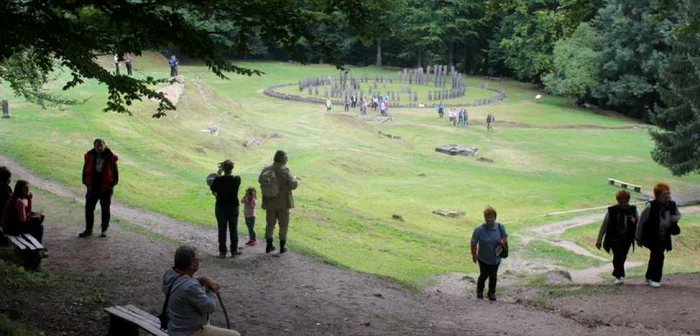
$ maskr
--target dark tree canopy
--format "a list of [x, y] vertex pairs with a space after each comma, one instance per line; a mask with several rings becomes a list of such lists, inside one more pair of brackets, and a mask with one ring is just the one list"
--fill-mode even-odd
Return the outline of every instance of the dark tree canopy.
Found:
[[[66, 67], [73, 77], [63, 88], [67, 89], [82, 83], [86, 79], [95, 79], [107, 85], [109, 97], [105, 111], [129, 113], [127, 106], [143, 97], [156, 98], [161, 101], [156, 118], [175, 107], [161, 95], [148, 87], [164, 80], [152, 78], [141, 80], [125, 76], [116, 76], [96, 63], [96, 56], [131, 53], [137, 55], [148, 49], [162, 50], [174, 46], [185, 56], [201, 60], [217, 75], [225, 78], [227, 73], [247, 75], [260, 74], [259, 71], [238, 67], [224, 58], [227, 52], [246, 52], [260, 40], [265, 40], [287, 53], [294, 60], [305, 61], [299, 44], [324, 38], [314, 28], [318, 26], [344, 26], [362, 41], [369, 42], [376, 36], [390, 33], [390, 28], [384, 21], [371, 19], [375, 13], [388, 10], [392, 0], [170, 0], [2, 0], [0, 4], [0, 21], [3, 25], [0, 40], [0, 79], [9, 81], [15, 92], [35, 101], [51, 97], [42, 95], [38, 90], [44, 77], [59, 66]], [[340, 65], [332, 38], [315, 45], [329, 62]], [[213, 21], [219, 24], [204, 24]]]

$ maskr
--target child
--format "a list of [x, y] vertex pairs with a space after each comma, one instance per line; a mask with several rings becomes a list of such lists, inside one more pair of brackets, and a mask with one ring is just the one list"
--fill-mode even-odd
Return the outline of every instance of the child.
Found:
[[244, 211], [245, 223], [248, 229], [249, 235], [249, 241], [245, 245], [249, 246], [253, 246], [257, 245], [256, 235], [254, 230], [255, 218], [255, 208], [257, 201], [256, 190], [252, 185], [246, 189], [245, 195], [241, 201], [244, 205]]

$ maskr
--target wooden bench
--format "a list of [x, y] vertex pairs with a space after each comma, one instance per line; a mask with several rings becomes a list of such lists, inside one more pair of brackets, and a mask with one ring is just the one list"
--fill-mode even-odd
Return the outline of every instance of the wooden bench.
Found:
[[626, 189], [631, 188], [636, 192], [642, 193], [641, 192], [641, 186], [633, 184], [628, 183], [623, 181], [611, 178], [606, 179], [608, 180], [609, 185], [614, 185], [619, 184], [622, 188]]
[[110, 326], [108, 335], [117, 336], [138, 336], [140, 328], [152, 335], [161, 336], [168, 336], [167, 332], [160, 328], [160, 322], [159, 318], [132, 305], [127, 305], [123, 306], [113, 306], [104, 309], [110, 316]]
[[29, 234], [21, 234], [16, 236], [8, 235], [5, 236], [11, 244], [12, 243], [16, 248], [18, 252], [22, 256], [25, 268], [32, 270], [36, 270], [40, 266], [42, 258], [41, 252], [45, 250], [44, 246]]

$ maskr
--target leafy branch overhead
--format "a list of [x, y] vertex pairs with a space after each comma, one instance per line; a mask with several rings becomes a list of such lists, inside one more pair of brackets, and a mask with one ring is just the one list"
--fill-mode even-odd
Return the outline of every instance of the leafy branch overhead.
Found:
[[[225, 56], [234, 52], [246, 52], [259, 40], [273, 41], [278, 48], [297, 61], [306, 62], [300, 50], [300, 43], [317, 40], [314, 28], [319, 25], [345, 26], [362, 41], [370, 44], [376, 36], [390, 33], [390, 27], [382, 20], [365, 20], [374, 13], [388, 10], [392, 0], [336, 0], [332, 1], [306, 0], [300, 1], [282, 0], [65, 0], [31, 1], [21, 0], [0, 0], [0, 22], [4, 23], [0, 41], [0, 80], [8, 81], [16, 93], [34, 101], [53, 98], [40, 92], [41, 84], [46, 83], [46, 75], [62, 66], [70, 72], [72, 77], [63, 88], [69, 89], [91, 78], [105, 84], [110, 95], [104, 110], [130, 114], [128, 106], [144, 97], [160, 100], [156, 118], [175, 108], [162, 94], [154, 91], [151, 86], [168, 80], [150, 78], [140, 79], [112, 74], [97, 63], [97, 56], [118, 54], [121, 59], [127, 52], [139, 56], [142, 51], [151, 49], [160, 50], [176, 47], [182, 55], [203, 61], [212, 72], [223, 79], [230, 73], [241, 75], [260, 75], [261, 71], [235, 66]], [[339, 66], [340, 60], [332, 45], [325, 43], [320, 50], [327, 60]], [[205, 24], [216, 20], [217, 25]], [[27, 76], [29, 72], [40, 76]]]

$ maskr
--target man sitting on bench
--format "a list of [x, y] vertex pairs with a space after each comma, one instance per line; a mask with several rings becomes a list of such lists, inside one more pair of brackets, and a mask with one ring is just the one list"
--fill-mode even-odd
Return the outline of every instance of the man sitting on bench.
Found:
[[195, 248], [188, 246], [180, 246], [176, 251], [174, 261], [175, 266], [164, 274], [162, 288], [166, 296], [170, 293], [167, 306], [168, 324], [168, 336], [240, 336], [239, 332], [214, 327], [209, 324], [208, 317], [216, 309], [216, 294], [219, 289], [219, 283], [211, 278], [204, 276], [197, 278], [193, 277], [199, 268], [200, 258]]
[[[14, 192], [4, 206], [1, 225], [6, 235], [17, 235], [27, 233], [31, 234], [41, 244], [43, 240], [44, 228], [43, 224], [44, 216], [40, 213], [36, 212], [32, 212], [32, 194], [29, 190], [29, 182], [22, 180], [18, 180], [15, 185]], [[42, 251], [42, 257], [47, 257], [45, 251]]]

